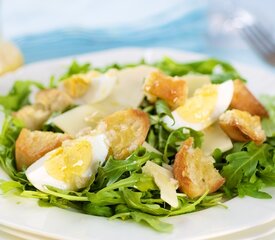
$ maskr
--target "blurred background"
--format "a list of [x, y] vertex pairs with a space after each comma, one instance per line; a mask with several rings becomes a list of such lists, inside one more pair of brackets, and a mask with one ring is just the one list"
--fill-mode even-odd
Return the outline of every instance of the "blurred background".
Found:
[[[275, 0], [222, 0], [130, 0], [69, 0], [50, 0], [44, 1], [40, 0], [1, 0], [1, 40], [12, 42], [19, 48], [23, 55], [25, 63], [79, 54], [113, 48], [129, 46], [150, 47], [167, 47], [207, 54], [211, 56], [231, 61], [236, 61], [252, 65], [270, 68], [250, 47], [243, 39], [236, 28], [231, 23], [235, 13], [239, 8], [249, 11], [255, 19], [259, 19], [274, 33], [275, 19], [274, 11], [275, 7]], [[0, 51], [5, 53], [5, 45]], [[19, 66], [23, 61], [18, 61]]]

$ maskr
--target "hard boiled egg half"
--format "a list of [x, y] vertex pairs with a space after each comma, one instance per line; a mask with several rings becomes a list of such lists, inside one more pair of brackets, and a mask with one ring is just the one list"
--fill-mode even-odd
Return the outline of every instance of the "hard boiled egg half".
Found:
[[77, 139], [65, 141], [63, 142], [62, 146], [51, 151], [32, 164], [26, 171], [26, 175], [29, 181], [38, 189], [44, 192], [47, 192], [47, 185], [60, 189], [74, 191], [86, 187], [92, 175], [96, 173], [99, 164], [105, 161], [109, 149], [107, 140], [104, 134], [99, 134], [92, 136], [84, 136]]
[[112, 69], [103, 74], [99, 72], [95, 71], [91, 71], [85, 74], [76, 74], [66, 79], [61, 82], [59, 88], [64, 91], [73, 98], [76, 104], [90, 104], [99, 102], [109, 96], [113, 89], [116, 83], [117, 79], [117, 70]]
[[186, 100], [185, 104], [179, 107], [172, 112], [175, 122], [168, 116], [165, 116], [163, 119], [164, 123], [170, 128], [175, 130], [181, 127], [188, 127], [198, 131], [202, 130], [206, 128], [216, 121], [221, 114], [226, 111], [229, 106], [232, 99], [234, 90], [233, 81], [229, 80], [221, 84], [208, 84], [203, 86], [195, 91], [194, 95]]

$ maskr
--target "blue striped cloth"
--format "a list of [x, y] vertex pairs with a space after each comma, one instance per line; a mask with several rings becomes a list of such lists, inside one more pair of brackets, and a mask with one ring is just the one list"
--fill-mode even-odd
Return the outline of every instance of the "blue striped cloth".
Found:
[[[127, 26], [128, 25], [113, 28], [95, 29], [73, 28], [69, 28], [53, 30], [49, 32], [18, 37], [13, 40], [23, 52], [26, 63], [42, 60], [102, 50], [112, 48], [132, 46], [145, 47], [169, 47], [198, 52], [204, 52], [206, 47], [205, 44], [205, 39], [207, 28], [206, 5], [201, 5], [191, 11], [159, 24], [147, 24], [146, 20], [135, 25]], [[147, 21], [151, 23], [160, 19], [165, 19], [164, 15], [158, 15]]]

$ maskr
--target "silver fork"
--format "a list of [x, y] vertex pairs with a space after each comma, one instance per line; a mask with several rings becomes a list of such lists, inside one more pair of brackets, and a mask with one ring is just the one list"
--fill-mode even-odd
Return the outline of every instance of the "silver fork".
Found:
[[258, 20], [255, 19], [251, 14], [244, 10], [238, 10], [235, 16], [234, 23], [235, 26], [239, 31], [242, 36], [248, 43], [265, 61], [274, 66], [275, 66], [275, 42], [274, 37], [264, 24]]

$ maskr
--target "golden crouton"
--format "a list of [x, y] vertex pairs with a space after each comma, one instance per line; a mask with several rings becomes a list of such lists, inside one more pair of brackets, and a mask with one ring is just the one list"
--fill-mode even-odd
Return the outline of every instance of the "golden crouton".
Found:
[[41, 128], [43, 124], [49, 117], [51, 113], [49, 110], [45, 109], [45, 108], [43, 105], [39, 104], [35, 104], [33, 105], [29, 105], [25, 106], [18, 111], [13, 113], [13, 116], [18, 119], [19, 119], [23, 122], [25, 127], [31, 130], [36, 130], [41, 129]]
[[245, 111], [241, 111], [236, 109], [232, 110], [229, 110], [222, 114], [219, 119], [219, 123], [221, 127], [228, 136], [232, 139], [240, 142], [253, 141], [258, 144], [260, 144], [264, 142], [266, 138], [265, 133], [262, 129], [260, 118], [259, 116], [253, 116], [249, 113]]
[[133, 109], [129, 109], [116, 112], [106, 117], [100, 122], [98, 126], [98, 130], [105, 132], [110, 143], [110, 154], [114, 156], [117, 159], [124, 159], [128, 157], [138, 146], [142, 145], [146, 138], [150, 126], [149, 119], [147, 114], [140, 110]]
[[231, 109], [238, 109], [244, 111], [246, 111], [253, 115], [257, 115], [261, 117], [268, 117], [268, 113], [264, 106], [259, 102], [256, 98], [248, 89], [243, 82], [239, 80], [235, 80], [234, 83], [234, 92], [232, 100], [230, 106]]
[[48, 89], [42, 90], [37, 93], [35, 97], [35, 103], [43, 105], [46, 109], [50, 111], [51, 113], [61, 111], [61, 112], [71, 105], [72, 105], [73, 101], [71, 97], [65, 92], [52, 88], [54, 89]]
[[70, 138], [70, 136], [66, 134], [49, 132], [35, 131], [31, 131], [25, 128], [21, 130], [21, 131], [16, 141], [15, 148], [16, 161], [17, 169], [20, 170], [26, 168], [39, 159], [48, 152], [60, 146], [61, 146], [62, 142]]
[[188, 197], [193, 198], [199, 197], [208, 191], [210, 193], [214, 192], [220, 188], [224, 184], [225, 180], [219, 173], [217, 169], [215, 169], [213, 164], [214, 160], [211, 156], [205, 156], [200, 148], [192, 148], [193, 142], [193, 138], [188, 138], [182, 145], [179, 151], [176, 155], [174, 164], [173, 168], [173, 172], [175, 177], [179, 183], [179, 187], [180, 191], [184, 192]]
[[150, 102], [155, 102], [158, 98], [162, 99], [167, 102], [168, 105], [173, 109], [174, 109], [184, 104], [188, 94], [186, 82], [183, 79], [170, 77], [165, 75], [159, 71], [154, 71], [146, 78], [144, 86], [144, 90], [147, 97]]

